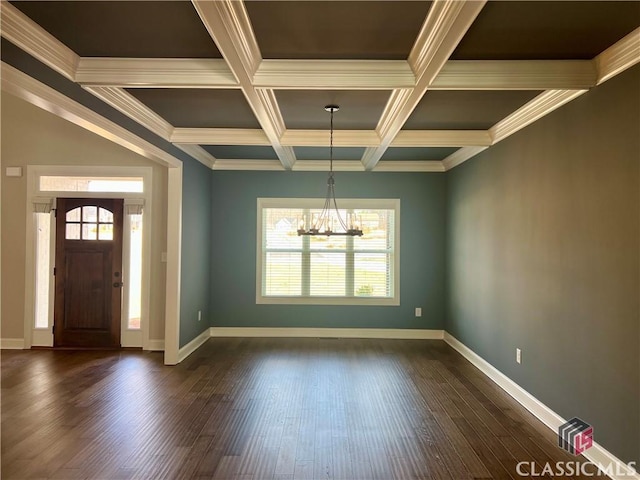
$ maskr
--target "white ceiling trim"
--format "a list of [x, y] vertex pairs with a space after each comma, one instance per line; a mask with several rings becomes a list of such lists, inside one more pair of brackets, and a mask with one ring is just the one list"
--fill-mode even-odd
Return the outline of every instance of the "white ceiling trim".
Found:
[[[282, 145], [293, 146], [315, 146], [328, 147], [330, 139], [330, 130], [301, 130], [286, 130], [281, 139]], [[334, 146], [341, 147], [352, 147], [375, 146], [379, 145], [380, 140], [377, 134], [374, 130], [334, 130]]]
[[[330, 162], [327, 160], [300, 160], [293, 166], [292, 170], [297, 171], [319, 171], [328, 172], [330, 167]], [[333, 171], [364, 171], [364, 167], [360, 160], [334, 160], [333, 167]]]
[[238, 82], [225, 61], [221, 59], [198, 59], [176, 58], [171, 59], [153, 58], [108, 58], [82, 57], [79, 61], [76, 72], [75, 81], [84, 85], [101, 86], [111, 86], [133, 88], [139, 87], [174, 88], [239, 88]]
[[487, 146], [473, 146], [469, 147], [465, 147], [458, 150], [450, 155], [442, 161], [443, 167], [445, 171], [449, 170], [457, 166], [481, 152], [487, 149]]
[[416, 76], [416, 85], [414, 89], [396, 95], [392, 94], [376, 129], [381, 139], [381, 145], [375, 149], [367, 149], [362, 160], [367, 169], [373, 169], [402, 127], [426, 91], [485, 4], [483, 0], [465, 1], [467, 2], [442, 0], [433, 3], [416, 41], [409, 55], [408, 60]]
[[296, 160], [292, 147], [283, 147], [279, 140], [285, 129], [279, 109], [273, 93], [267, 90], [257, 90], [252, 83], [253, 77], [261, 61], [259, 49], [243, 2], [228, 0], [222, 0], [214, 2], [203, 0], [193, 0], [192, 2], [202, 21], [237, 79], [248, 102], [261, 126], [284, 167], [290, 169]]
[[217, 159], [204, 149], [198, 145], [191, 144], [187, 144], [175, 143], [176, 147], [182, 150], [193, 158], [209, 168], [213, 169], [214, 165]]
[[128, 149], [144, 157], [167, 166], [176, 167], [182, 164], [180, 160], [122, 127], [46, 85], [36, 80], [24, 73], [2, 62], [1, 70], [2, 84], [2, 90], [58, 116]]
[[493, 144], [498, 142], [509, 136], [570, 101], [586, 92], [588, 90], [549, 90], [539, 95], [529, 102], [502, 120], [489, 129]]
[[433, 90], [536, 90], [559, 89], [583, 89], [595, 86], [596, 80], [596, 69], [594, 63], [590, 60], [563, 60], [489, 61], [485, 60], [479, 61], [470, 60], [454, 61], [449, 60], [444, 66], [428, 89]]
[[640, 26], [632, 32], [594, 58], [594, 62], [598, 73], [597, 83], [598, 85], [627, 69], [640, 62]]
[[165, 140], [169, 141], [173, 130], [173, 126], [125, 90], [117, 87], [83, 87], [88, 91], [105, 102], [156, 134]]
[[[67, 77], [83, 85], [134, 88], [211, 88], [216, 89], [239, 88], [238, 82], [224, 59], [152, 58], [120, 58], [76, 57], [77, 68], [69, 71]], [[463, 60], [456, 61], [448, 60], [430, 86], [431, 90], [522, 90], [577, 89], [589, 88], [596, 85], [596, 66], [593, 60], [527, 60], [523, 61]], [[399, 89], [415, 87], [415, 75], [407, 61], [363, 60], [262, 60], [252, 80], [255, 88], [320, 90], [329, 89], [360, 90]], [[632, 41], [638, 38], [630, 35], [628, 44], [615, 51], [615, 56], [624, 55], [620, 60], [623, 64], [631, 57], [638, 56]]]
[[452, 147], [475, 146], [486, 146], [490, 145], [492, 141], [488, 131], [484, 130], [401, 130], [390, 144], [391, 147]]
[[265, 134], [262, 129], [244, 129], [222, 128], [175, 128], [171, 136], [171, 141], [186, 144], [221, 145], [241, 145], [270, 146], [271, 143]]
[[442, 161], [379, 161], [372, 171], [375, 172], [444, 172], [445, 168]]
[[286, 89], [383, 89], [412, 88], [415, 83], [415, 77], [407, 61], [378, 60], [263, 60], [260, 64], [253, 80], [254, 86], [261, 88]]
[[34, 57], [47, 65], [70, 80], [74, 80], [75, 71], [80, 57], [75, 53], [7, 1], [3, 0], [0, 3], [0, 29], [2, 36]]
[[227, 171], [284, 171], [285, 169], [281, 162], [278, 160], [259, 160], [237, 159], [216, 159], [216, 160], [212, 168], [215, 172], [216, 170]]

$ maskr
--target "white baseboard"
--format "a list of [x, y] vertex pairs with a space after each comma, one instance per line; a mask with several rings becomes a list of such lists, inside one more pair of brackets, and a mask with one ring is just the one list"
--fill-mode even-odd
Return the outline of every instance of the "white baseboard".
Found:
[[[567, 421], [544, 404], [508, 377], [498, 370], [446, 331], [444, 333], [444, 341], [457, 351], [500, 387], [528, 410], [554, 432], [558, 432], [558, 427]], [[619, 465], [622, 475], [609, 475], [613, 480], [627, 480], [631, 479], [640, 480], [640, 474], [627, 467], [625, 463], [600, 445], [594, 442], [592, 447], [582, 454], [593, 464], [608, 465]]]
[[12, 349], [17, 350], [24, 349], [24, 338], [2, 338], [0, 341], [0, 349]]
[[146, 350], [151, 351], [164, 351], [164, 340], [162, 339], [149, 339]]
[[210, 333], [211, 337], [285, 337], [302, 338], [315, 337], [338, 338], [387, 339], [443, 339], [444, 334], [444, 330], [406, 329], [379, 329], [357, 328], [318, 328], [276, 327], [210, 327]]
[[206, 329], [196, 337], [183, 347], [179, 349], [178, 354], [178, 363], [182, 362], [185, 359], [196, 350], [210, 338], [211, 338], [211, 334], [210, 329]]

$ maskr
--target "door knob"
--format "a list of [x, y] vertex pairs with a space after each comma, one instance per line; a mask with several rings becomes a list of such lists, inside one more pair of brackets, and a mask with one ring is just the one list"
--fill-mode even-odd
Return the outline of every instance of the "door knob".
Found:
[[124, 285], [123, 282], [114, 282], [113, 285], [113, 287], [122, 287]]

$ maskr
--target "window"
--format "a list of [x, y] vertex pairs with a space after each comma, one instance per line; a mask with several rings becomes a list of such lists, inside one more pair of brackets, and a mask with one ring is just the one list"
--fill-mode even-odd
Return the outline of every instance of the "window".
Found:
[[299, 223], [320, 213], [325, 199], [278, 199], [264, 198], [258, 200], [257, 265], [257, 303], [299, 304], [378, 305], [399, 305], [399, 199], [369, 199], [337, 200], [344, 219], [352, 213], [358, 217], [364, 232], [363, 237], [330, 236], [298, 236], [296, 230]]
[[108, 210], [101, 207], [93, 206], [82, 206], [71, 210], [66, 213], [66, 225], [65, 240], [113, 240], [113, 213]]
[[107, 177], [64, 176], [42, 175], [39, 178], [39, 191], [46, 191], [69, 192], [126, 192], [143, 193], [143, 177], [115, 177], [111, 178]]

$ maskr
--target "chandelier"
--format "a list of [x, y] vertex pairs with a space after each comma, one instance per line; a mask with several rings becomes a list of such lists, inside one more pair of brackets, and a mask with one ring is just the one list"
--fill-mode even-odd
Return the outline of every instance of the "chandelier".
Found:
[[351, 213], [347, 215], [346, 222], [342, 217], [338, 209], [335, 194], [335, 182], [333, 170], [333, 121], [334, 113], [339, 110], [339, 106], [335, 105], [328, 105], [323, 108], [330, 113], [330, 167], [327, 182], [327, 192], [323, 208], [320, 214], [314, 214], [307, 225], [306, 215], [301, 222], [297, 231], [298, 236], [305, 235], [314, 236], [318, 235], [327, 236], [362, 236], [363, 234], [360, 224], [355, 214]]

